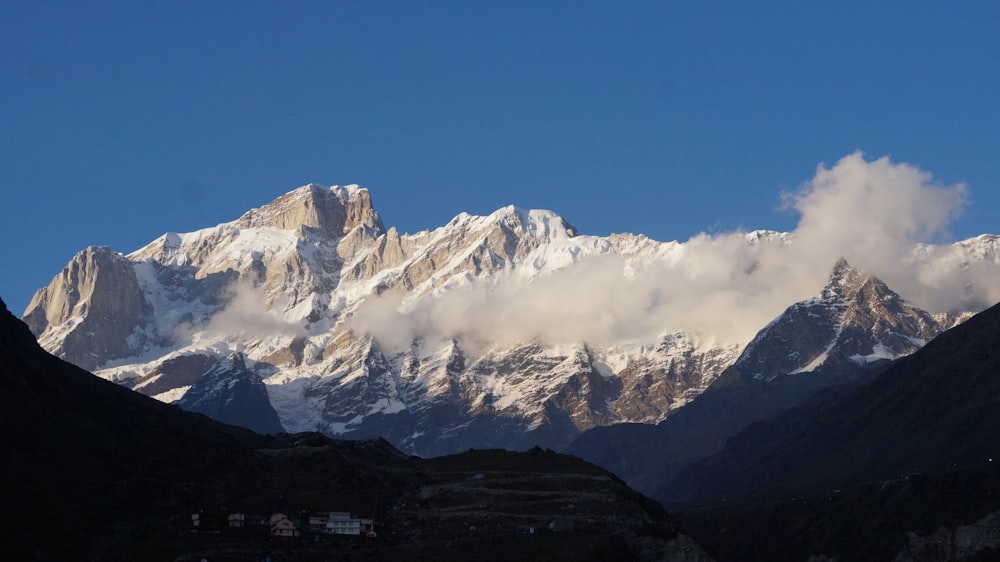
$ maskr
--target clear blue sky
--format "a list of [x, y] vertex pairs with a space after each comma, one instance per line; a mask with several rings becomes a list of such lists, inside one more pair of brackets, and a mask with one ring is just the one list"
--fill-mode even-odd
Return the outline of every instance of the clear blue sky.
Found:
[[3, 187], [0, 227], [0, 296], [20, 315], [35, 289], [47, 284], [76, 252], [91, 244], [129, 253], [166, 231], [188, 231], [230, 220], [302, 184], [360, 184], [370, 188], [383, 221], [408, 232], [439, 226], [461, 211], [484, 214], [508, 204], [557, 211], [585, 233], [640, 232], [660, 240], [686, 239], [702, 230], [793, 229], [797, 216], [780, 209], [780, 193], [812, 178], [819, 162], [833, 163], [854, 150], [920, 166], [945, 183], [966, 182], [971, 203], [951, 231], [959, 238], [1000, 229], [1000, 2], [345, 2], [269, 1], [69, 2], [0, 0], [0, 181]]

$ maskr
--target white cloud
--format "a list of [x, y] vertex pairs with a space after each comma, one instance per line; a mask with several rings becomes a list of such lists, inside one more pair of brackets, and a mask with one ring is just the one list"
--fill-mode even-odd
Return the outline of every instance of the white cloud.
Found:
[[947, 237], [947, 225], [961, 213], [967, 193], [963, 185], [941, 186], [933, 183], [930, 174], [908, 164], [894, 164], [886, 157], [870, 162], [865, 161], [861, 153], [854, 153], [842, 159], [832, 168], [819, 166], [815, 178], [794, 193], [785, 195], [786, 203], [802, 215], [795, 232], [799, 247], [810, 252], [818, 250], [825, 255], [843, 256], [857, 266], [874, 271], [900, 259], [915, 243], [936, 241]]
[[256, 287], [245, 281], [237, 280], [228, 287], [223, 298], [226, 302], [222, 310], [214, 314], [203, 328], [189, 327], [185, 328], [192, 333], [198, 332], [203, 338], [261, 338], [277, 336], [297, 336], [306, 334], [306, 329], [301, 323], [290, 321], [282, 317], [279, 312], [287, 303], [280, 299], [273, 301], [269, 299], [263, 287]]
[[[798, 252], [810, 264], [820, 258], [818, 265], [842, 255], [853, 265], [873, 273], [914, 304], [935, 312], [956, 311], [972, 306], [982, 306], [997, 283], [988, 279], [980, 279], [975, 289], [964, 291], [972, 272], [964, 270], [960, 262], [966, 259], [947, 243], [950, 237], [946, 227], [962, 212], [968, 193], [964, 185], [943, 186], [934, 182], [931, 174], [911, 165], [892, 162], [886, 157], [867, 163], [859, 152], [841, 159], [832, 169], [820, 166], [815, 177], [797, 192], [786, 196], [786, 202], [802, 215], [795, 232]], [[916, 244], [928, 244], [925, 256], [914, 256], [913, 251]], [[980, 264], [977, 269], [984, 267], [996, 273], [995, 264]]]
[[353, 328], [370, 332], [391, 349], [400, 349], [417, 336], [427, 339], [461, 338], [469, 342], [508, 344], [537, 338], [553, 343], [584, 341], [598, 346], [633, 341], [649, 341], [666, 332], [682, 330], [727, 342], [746, 341], [791, 303], [819, 294], [839, 256], [879, 277], [912, 302], [935, 312], [965, 309], [971, 304], [981, 307], [1000, 298], [1000, 270], [992, 263], [975, 264], [960, 271], [960, 259], [949, 246], [929, 246], [922, 257], [913, 256], [915, 244], [948, 240], [947, 225], [960, 214], [967, 195], [964, 185], [943, 186], [934, 183], [930, 174], [914, 166], [882, 158], [870, 162], [855, 152], [828, 168], [820, 164], [814, 178], [783, 197], [788, 208], [802, 215], [789, 244], [774, 240], [751, 244], [744, 233], [698, 234], [679, 247], [681, 258], [642, 264], [611, 255], [592, 257], [527, 283], [508, 278], [479, 283], [407, 303], [400, 294], [366, 303], [351, 320]]

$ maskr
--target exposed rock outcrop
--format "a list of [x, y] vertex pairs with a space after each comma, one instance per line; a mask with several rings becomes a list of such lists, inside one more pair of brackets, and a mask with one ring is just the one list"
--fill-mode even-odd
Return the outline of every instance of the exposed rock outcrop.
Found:
[[[582, 434], [570, 447], [570, 452], [615, 471], [633, 486], [666, 502], [687, 501], [690, 486], [664, 487], [684, 466], [722, 450], [727, 440], [751, 424], [781, 412], [831, 384], [860, 376], [878, 363], [917, 350], [928, 339], [946, 329], [933, 316], [906, 303], [878, 279], [853, 268], [843, 259], [834, 266], [828, 282], [816, 297], [792, 305], [756, 335], [736, 361], [711, 380], [710, 386], [654, 427], [631, 424], [596, 428]], [[707, 360], [712, 355], [695, 355], [696, 362]]]
[[1000, 512], [994, 512], [971, 524], [959, 526], [951, 529], [943, 527], [930, 535], [922, 536], [912, 532], [908, 532], [908, 543], [893, 560], [893, 562], [946, 562], [959, 561], [988, 549], [995, 551], [1000, 548]]
[[23, 318], [33, 333], [43, 335], [39, 343], [48, 348], [54, 348], [58, 356], [87, 369], [93, 369], [111, 360], [129, 356], [141, 351], [147, 342], [147, 334], [144, 329], [150, 320], [151, 307], [140, 287], [134, 268], [129, 260], [105, 247], [90, 247], [76, 255], [48, 287], [39, 290], [32, 299]]
[[[736, 359], [749, 336], [687, 333], [684, 326], [644, 326], [633, 336], [630, 313], [608, 309], [607, 324], [590, 313], [609, 297], [580, 288], [564, 296], [556, 285], [582, 271], [609, 275], [599, 293], [615, 293], [618, 275], [626, 291], [635, 272], [670, 270], [689, 273], [685, 244], [655, 241], [641, 235], [585, 236], [553, 212], [504, 207], [484, 217], [462, 213], [441, 228], [407, 235], [384, 227], [366, 188], [309, 184], [225, 224], [186, 233], [167, 233], [127, 256], [96, 250], [74, 262], [37, 296], [25, 318], [48, 350], [95, 370], [98, 375], [169, 401], [179, 399], [195, 375], [190, 364], [166, 364], [179, 356], [224, 357], [236, 351], [244, 353], [247, 367], [263, 379], [283, 427], [291, 431], [322, 431], [345, 438], [389, 437], [408, 453], [439, 454], [465, 447], [563, 447], [583, 431], [627, 422], [658, 423], [672, 415], [708, 388]], [[889, 322], [859, 306], [855, 321], [863, 335], [843, 330], [837, 348], [845, 361], [897, 355], [919, 347], [926, 326]], [[845, 308], [830, 316], [825, 330], [806, 335], [809, 307], [781, 344], [795, 347], [800, 356], [784, 362], [806, 372], [845, 318]], [[761, 254], [792, 244], [792, 235], [762, 230], [732, 240], [745, 245], [748, 268]], [[550, 316], [566, 317], [562, 324], [586, 335], [566, 336], [540, 332], [533, 324], [554, 324]], [[631, 300], [629, 307], [672, 299], [666, 290]], [[879, 348], [864, 348], [868, 332], [882, 334]], [[757, 366], [770, 373], [790, 370], [783, 364]], [[594, 338], [587, 323], [614, 334]], [[879, 302], [886, 293], [873, 284], [870, 299]], [[92, 261], [102, 273], [80, 277]], [[584, 321], [573, 320], [577, 308], [588, 310]]]
[[752, 340], [737, 361], [737, 365], [747, 374], [766, 380], [785, 374], [811, 371], [825, 364], [829, 366], [871, 362], [899, 357], [913, 352], [949, 326], [955, 320], [944, 316], [944, 324], [932, 315], [909, 304], [877, 278], [852, 267], [842, 258], [835, 266], [828, 282], [817, 297], [791, 306]]
[[339, 238], [359, 226], [366, 228], [372, 235], [377, 236], [384, 232], [384, 225], [372, 205], [369, 191], [352, 186], [339, 189], [331, 189], [314, 184], [310, 184], [285, 194], [262, 208], [248, 211], [236, 223], [241, 228], [253, 228], [268, 227], [305, 233], [314, 228], [322, 237]]
[[201, 413], [219, 421], [248, 428], [261, 433], [281, 433], [283, 429], [277, 415], [268, 398], [266, 387], [260, 377], [247, 368], [243, 354], [236, 353], [219, 361], [200, 376], [178, 402], [181, 407], [189, 411]]

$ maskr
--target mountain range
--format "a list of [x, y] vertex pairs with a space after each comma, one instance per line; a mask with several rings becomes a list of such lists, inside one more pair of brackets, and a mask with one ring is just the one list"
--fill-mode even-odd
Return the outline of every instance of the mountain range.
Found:
[[957, 320], [946, 315], [936, 317], [908, 304], [877, 278], [861, 273], [842, 260], [838, 261], [827, 284], [815, 298], [793, 304], [755, 336], [732, 365], [726, 368], [703, 393], [682, 409], [655, 425], [626, 424], [590, 429], [573, 442], [568, 451], [613, 470], [642, 491], [653, 494], [689, 463], [721, 450], [729, 438], [747, 426], [781, 412], [826, 387], [860, 379], [891, 360], [912, 353]]
[[984, 467], [1000, 461], [1000, 441], [996, 441], [1000, 420], [1000, 357], [996, 334], [1000, 333], [1000, 305], [996, 305], [934, 339], [932, 344], [888, 365], [861, 383], [834, 386], [782, 413], [745, 429], [728, 442], [724, 450], [683, 470], [659, 496], [673, 503], [683, 501], [701, 503], [754, 496], [764, 499], [789, 497], [819, 488], [844, 488], [867, 481], [896, 479], [914, 474], [929, 474]]
[[[430, 460], [406, 456], [383, 440], [333, 441], [317, 433], [262, 435], [165, 404], [103, 380], [45, 352], [0, 299], [0, 439], [4, 452], [5, 489], [3, 523], [10, 532], [0, 544], [0, 557], [6, 560], [265, 560], [327, 561], [332, 553], [363, 561], [398, 560], [402, 553], [412, 560], [508, 560], [512, 558], [565, 560], [652, 559], [710, 562], [699, 546], [678, 532], [663, 509], [602, 469], [572, 457], [538, 449], [520, 453], [484, 449]], [[308, 516], [340, 510], [374, 519], [378, 538], [336, 537], [308, 532]], [[274, 538], [270, 532], [228, 528], [229, 512], [271, 514], [278, 511], [293, 516], [303, 537]], [[562, 522], [560, 533], [546, 528], [554, 521]], [[538, 529], [528, 537], [517, 534], [519, 529]]]
[[731, 438], [720, 451], [687, 466], [656, 492], [659, 499], [673, 504], [679, 518], [719, 561], [816, 560], [889, 560], [902, 561], [1000, 560], [1000, 457], [996, 456], [1000, 437], [1000, 305], [996, 305], [938, 336], [919, 351], [885, 365], [863, 379], [831, 386], [795, 406], [751, 425]]
[[[829, 265], [811, 297], [795, 294], [752, 334], [725, 329], [726, 317], [681, 328], [655, 312], [675, 295], [661, 286], [681, 282], [676, 268], [708, 285], [698, 243], [659, 243], [638, 235], [584, 236], [554, 213], [508, 207], [486, 217], [462, 215], [437, 230], [405, 236], [383, 226], [365, 189], [309, 185], [212, 229], [164, 236], [130, 255], [88, 247], [32, 300], [21, 324], [0, 309], [0, 372], [4, 379], [2, 436], [19, 489], [7, 513], [43, 521], [54, 511], [86, 523], [51, 542], [49, 530], [28, 526], [17, 557], [144, 556], [156, 551], [177, 558], [195, 547], [177, 520], [201, 505], [240, 502], [259, 510], [276, 502], [334, 503], [379, 514], [400, 536], [356, 555], [373, 561], [397, 556], [401, 548], [429, 559], [557, 556], [566, 559], [601, 559], [626, 553], [636, 559], [708, 560], [660, 509], [607, 472], [579, 459], [536, 448], [517, 454], [482, 447], [528, 448], [537, 442], [593, 461], [666, 505], [715, 560], [860, 560], [910, 562], [995, 559], [1000, 543], [1000, 472], [995, 463], [999, 304], [979, 313], [975, 274], [1000, 264], [998, 237], [985, 235], [939, 249], [916, 245], [903, 261], [948, 252], [949, 275], [964, 282], [963, 307], [929, 312], [913, 304], [872, 273], [841, 259]], [[746, 282], [796, 244], [795, 235], [762, 231], [728, 237], [738, 262], [724, 271]], [[500, 531], [455, 540], [486, 521], [508, 531], [533, 518], [565, 517], [567, 509], [586, 534], [515, 543]], [[95, 370], [105, 382], [42, 351], [27, 327], [54, 353]], [[214, 556], [232, 551], [224, 537], [196, 545]], [[621, 323], [635, 302], [652, 317]], [[606, 316], [574, 314], [599, 300]], [[183, 408], [271, 435], [264, 436], [213, 421]], [[465, 453], [424, 460], [405, 453], [433, 455], [474, 448]], [[354, 442], [332, 441], [328, 436], [389, 438]], [[307, 548], [291, 558], [319, 556]], [[750, 282], [745, 299], [762, 289]]]
[[[907, 355], [975, 310], [924, 311], [908, 303], [873, 276], [842, 262], [829, 264], [827, 285], [787, 309], [753, 336], [737, 331], [675, 325], [654, 314], [649, 318], [633, 311], [676, 311], [678, 304], [658, 276], [681, 271], [697, 285], [702, 267], [693, 243], [657, 242], [641, 235], [586, 236], [553, 212], [506, 207], [486, 216], [460, 215], [438, 229], [405, 235], [383, 225], [366, 188], [306, 185], [232, 221], [190, 233], [168, 233], [126, 256], [106, 247], [86, 247], [32, 300], [22, 317], [45, 349], [106, 379], [166, 402], [261, 431], [318, 431], [337, 438], [385, 438], [405, 452], [429, 457], [475, 447], [571, 449], [599, 461], [612, 454], [622, 461], [613, 469], [648, 492], [659, 485], [624, 467], [629, 454], [586, 452], [602, 431], [671, 423], [708, 390], [739, 386], [796, 388], [756, 413], [728, 407], [733, 420], [719, 419], [709, 446], [694, 457], [713, 453], [727, 436], [834, 381], [859, 375], [878, 361]], [[774, 253], [795, 246], [794, 234], [756, 231], [737, 236], [740, 275], [751, 276]], [[963, 264], [1000, 264], [999, 238], [986, 235], [952, 245], [955, 276], [963, 276]], [[908, 259], [921, 260], [926, 249], [915, 247]], [[712, 326], [729, 323], [724, 311]]]
[[[253, 559], [274, 555], [291, 560], [319, 560], [346, 542], [259, 540], [248, 534], [220, 531], [211, 514], [234, 509], [265, 510], [293, 504], [308, 509], [333, 505], [375, 515], [388, 539], [350, 546], [353, 560], [391, 560], [406, 552], [410, 558], [435, 560], [537, 558], [575, 560], [622, 559], [706, 562], [711, 559], [655, 506], [597, 467], [568, 456], [534, 449], [525, 453], [484, 450], [426, 460], [401, 454], [384, 441], [336, 442], [317, 434], [262, 436], [166, 405], [102, 380], [44, 352], [0, 300], [0, 414], [0, 439], [4, 444], [7, 475], [19, 484], [6, 496], [5, 523], [19, 532], [0, 547], [9, 559], [121, 559], [170, 560], [194, 557]], [[742, 431], [722, 452], [679, 474], [677, 482], [703, 505], [677, 511], [680, 520], [718, 561], [794, 560], [823, 561], [844, 560], [913, 562], [995, 560], [1000, 546], [1000, 473], [991, 456], [997, 442], [998, 305], [933, 339], [918, 352], [880, 368], [866, 379], [833, 386], [784, 413]], [[576, 521], [577, 529], [511, 541], [512, 530], [548, 520]], [[200, 514], [207, 526], [204, 533], [192, 533], [187, 522], [191, 512]]]

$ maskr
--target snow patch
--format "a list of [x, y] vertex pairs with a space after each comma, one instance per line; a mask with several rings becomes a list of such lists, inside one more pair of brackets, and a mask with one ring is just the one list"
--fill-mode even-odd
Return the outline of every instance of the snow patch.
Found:
[[152, 398], [165, 403], [173, 403], [179, 401], [192, 386], [188, 385], [175, 388], [152, 396]]

